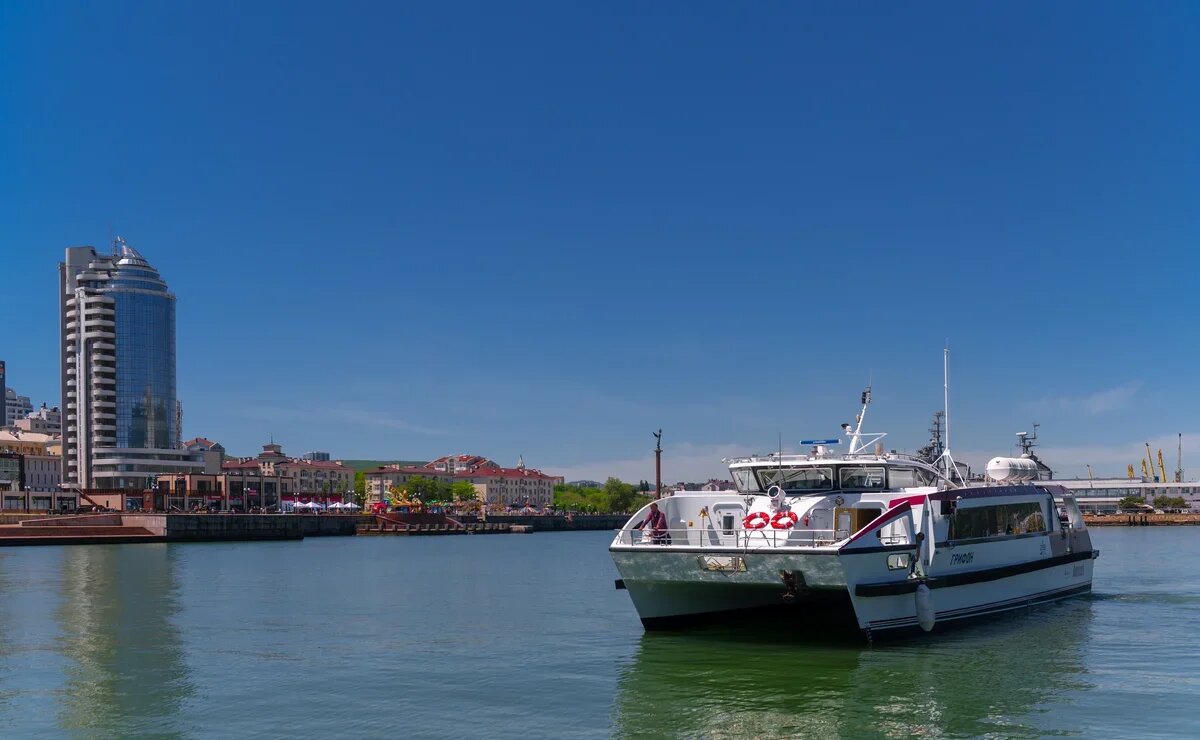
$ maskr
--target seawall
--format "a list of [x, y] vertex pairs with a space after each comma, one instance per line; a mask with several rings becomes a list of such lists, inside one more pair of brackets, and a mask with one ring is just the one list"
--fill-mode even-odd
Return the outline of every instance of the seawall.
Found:
[[613, 530], [619, 529], [629, 520], [629, 515], [573, 515], [569, 520], [564, 516], [530, 515], [489, 515], [482, 521], [532, 527], [533, 532], [550, 531]]
[[360, 517], [352, 516], [186, 514], [109, 514], [45, 517], [23, 521], [16, 525], [0, 526], [0, 545], [91, 544], [129, 542], [157, 542], [295, 540], [316, 536], [354, 536]]
[[1098, 516], [1094, 515], [1084, 515], [1084, 520], [1088, 527], [1120, 526], [1175, 526], [1200, 525], [1200, 514], [1194, 513], [1187, 514], [1122, 514]]

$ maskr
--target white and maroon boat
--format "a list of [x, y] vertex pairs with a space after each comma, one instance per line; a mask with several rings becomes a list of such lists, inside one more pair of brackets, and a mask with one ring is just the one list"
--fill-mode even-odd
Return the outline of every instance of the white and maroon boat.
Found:
[[932, 463], [913, 456], [882, 452], [882, 435], [861, 432], [870, 397], [868, 388], [856, 428], [842, 427], [850, 436], [847, 452], [833, 451], [839, 440], [806, 441], [808, 455], [759, 455], [727, 461], [737, 490], [720, 492], [680, 492], [656, 501], [669, 522], [666, 537], [638, 528], [649, 508], [636, 513], [617, 534], [609, 549], [621, 576], [617, 588], [626, 588], [646, 629], [669, 628], [758, 608], [785, 607], [795, 615], [828, 621], [848, 606], [868, 638], [885, 631], [919, 627], [927, 631], [939, 624], [1031, 606], [1090, 592], [1095, 551], [1075, 499], [1062, 487], [1036, 480], [1038, 466], [1029, 458], [994, 458], [988, 465], [988, 480], [965, 482], [948, 453]]

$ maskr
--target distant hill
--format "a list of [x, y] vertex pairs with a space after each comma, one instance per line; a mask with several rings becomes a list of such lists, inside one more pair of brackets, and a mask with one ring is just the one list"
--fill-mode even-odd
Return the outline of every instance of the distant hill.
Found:
[[353, 459], [344, 459], [340, 462], [356, 471], [376, 468], [385, 465], [398, 464], [402, 466], [422, 466], [429, 461], [423, 460], [418, 461], [394, 460], [375, 460]]
[[[418, 467], [428, 462], [427, 459], [400, 459], [400, 462], [395, 459], [343, 459], [342, 464], [353, 470], [370, 470], [373, 468], [377, 468], [381, 465], [412, 465], [412, 467]], [[225, 459], [239, 459], [241, 458], [226, 453]]]

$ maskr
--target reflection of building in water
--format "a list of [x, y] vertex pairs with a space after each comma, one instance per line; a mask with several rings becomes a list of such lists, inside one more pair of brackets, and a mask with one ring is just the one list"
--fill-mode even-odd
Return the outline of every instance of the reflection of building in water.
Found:
[[817, 631], [798, 638], [786, 623], [756, 624], [752, 627], [678, 635], [646, 634], [631, 665], [622, 672], [613, 714], [614, 734], [619, 737], [807, 737], [1016, 736], [1055, 734], [1071, 731], [1070, 719], [1053, 710], [1057, 704], [1067, 708], [1075, 691], [1083, 688], [1083, 643], [1093, 604], [1079, 599], [993, 622], [985, 622], [917, 638], [867, 645], [862, 642], [832, 643]]
[[56, 616], [62, 630], [62, 655], [70, 663], [58, 725], [63, 730], [112, 737], [131, 734], [168, 735], [178, 734], [177, 715], [190, 690], [179, 635], [172, 620], [178, 609], [173, 570], [174, 550], [163, 544], [63, 548], [62, 604]]

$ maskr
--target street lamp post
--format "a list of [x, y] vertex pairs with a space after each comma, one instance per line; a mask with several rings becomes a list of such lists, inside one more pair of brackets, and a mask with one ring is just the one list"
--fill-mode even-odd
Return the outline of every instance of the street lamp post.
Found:
[[662, 450], [661, 445], [662, 429], [660, 428], [657, 433], [652, 433], [656, 440], [655, 456], [656, 464], [656, 481], [655, 498], [662, 498], [661, 483], [661, 456]]

